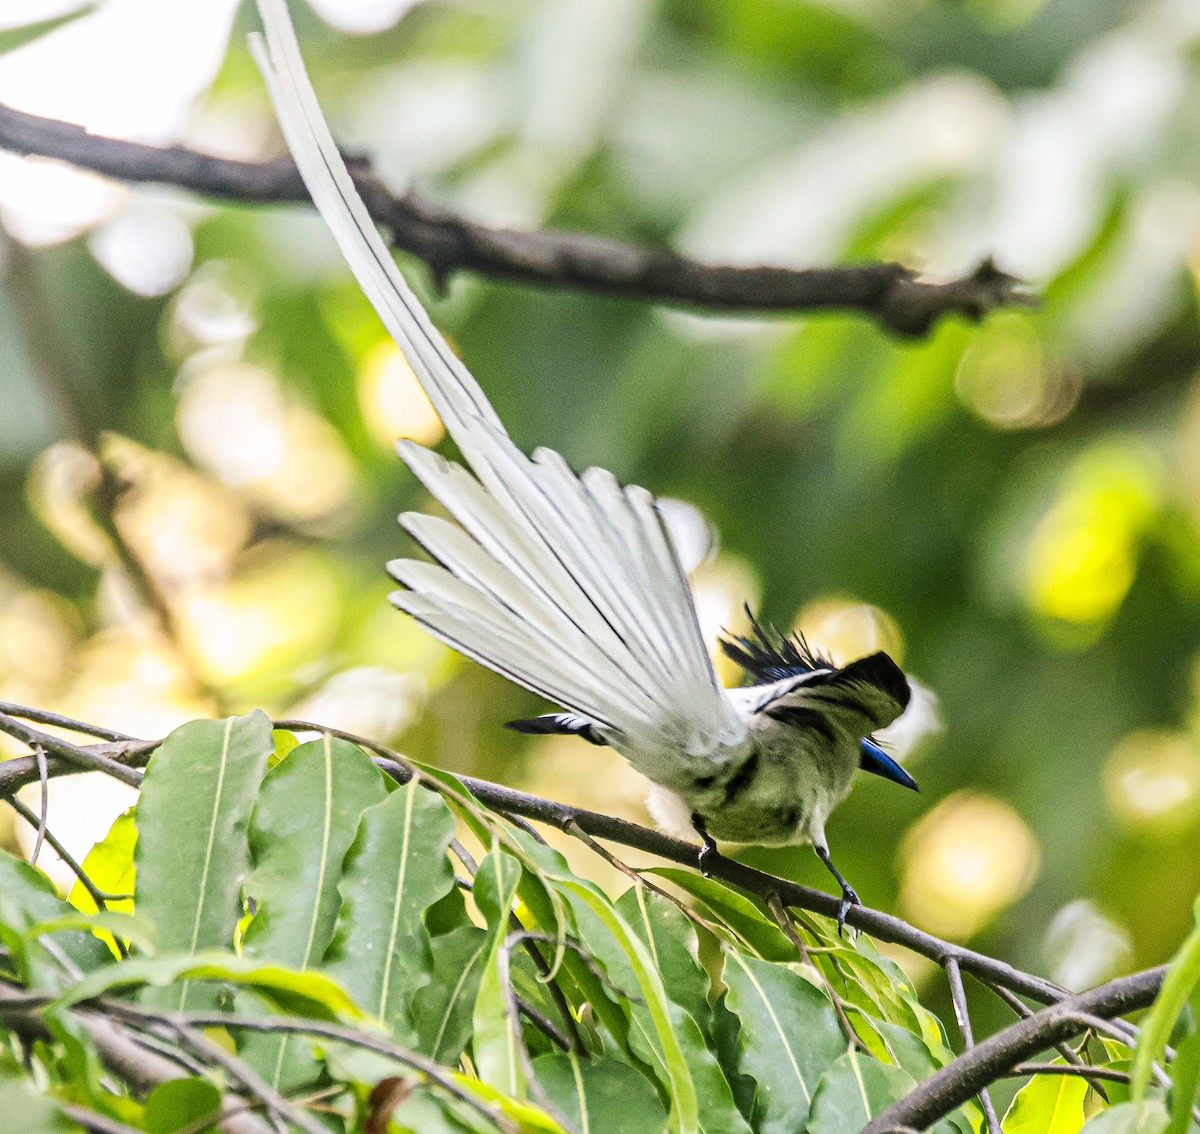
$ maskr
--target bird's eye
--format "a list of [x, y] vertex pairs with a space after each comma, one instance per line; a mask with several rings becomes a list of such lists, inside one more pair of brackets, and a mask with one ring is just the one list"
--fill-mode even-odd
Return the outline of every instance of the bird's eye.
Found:
[[794, 828], [799, 820], [799, 812], [795, 809], [785, 809], [776, 813], [776, 819], [781, 827]]
[[701, 789], [705, 789], [712, 786], [715, 781], [716, 776], [708, 775], [710, 776], [697, 777], [694, 782], [695, 786]]

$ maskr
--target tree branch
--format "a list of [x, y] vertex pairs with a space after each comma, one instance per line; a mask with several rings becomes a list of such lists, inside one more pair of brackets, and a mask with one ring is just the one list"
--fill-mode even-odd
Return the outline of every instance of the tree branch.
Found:
[[[924, 336], [944, 315], [957, 314], [976, 321], [996, 307], [1030, 302], [1019, 281], [986, 260], [971, 274], [944, 282], [927, 282], [900, 264], [875, 262], [842, 267], [794, 269], [766, 266], [744, 267], [701, 263], [665, 249], [650, 249], [586, 234], [552, 230], [525, 232], [480, 225], [413, 192], [394, 194], [365, 161], [355, 161], [351, 172], [371, 216], [390, 232], [393, 245], [425, 261], [439, 280], [460, 269], [515, 282], [727, 312], [791, 312], [837, 309], [864, 312], [893, 334], [908, 337]], [[16, 153], [58, 159], [122, 181], [176, 185], [211, 197], [248, 202], [307, 202], [310, 198], [291, 159], [251, 162], [223, 159], [179, 146], [161, 147], [93, 135], [76, 125], [39, 117], [0, 104], [0, 147]]]
[[903, 1129], [924, 1129], [955, 1109], [993, 1081], [1007, 1076], [1014, 1068], [1036, 1054], [1087, 1029], [1086, 1016], [1104, 1019], [1149, 1006], [1157, 994], [1167, 968], [1160, 966], [1106, 983], [1089, 991], [1063, 999], [985, 1039], [923, 1081], [905, 1097], [880, 1113], [863, 1129], [862, 1134], [886, 1134]]
[[[599, 813], [580, 809], [487, 781], [465, 776], [458, 778], [479, 802], [503, 814], [541, 822], [570, 833], [575, 825], [587, 835], [637, 849], [689, 867], [697, 867], [699, 847], [634, 823]], [[846, 922], [880, 940], [902, 945], [943, 965], [951, 957], [965, 973], [1044, 1003], [1053, 1003], [1065, 997], [1065, 990], [1045, 979], [923, 931], [894, 916], [861, 905], [852, 906]], [[707, 864], [711, 875], [768, 901], [775, 894], [783, 904], [835, 917], [841, 899], [721, 856]], [[48, 750], [47, 769], [50, 778], [88, 770], [77, 761], [80, 752], [128, 769], [144, 767], [159, 741], [106, 742], [79, 749], [35, 730], [26, 730], [29, 743], [40, 743]], [[308, 722], [275, 721], [276, 726], [325, 732], [357, 744], [376, 754], [376, 764], [399, 782], [408, 782], [410, 768], [385, 746], [354, 734]], [[15, 757], [0, 763], [0, 799], [40, 777], [34, 757]], [[23, 708], [10, 705], [7, 714], [0, 714], [0, 726], [25, 714]], [[86, 733], [90, 726], [59, 717], [65, 726]], [[71, 749], [67, 757], [56, 755], [59, 746]]]

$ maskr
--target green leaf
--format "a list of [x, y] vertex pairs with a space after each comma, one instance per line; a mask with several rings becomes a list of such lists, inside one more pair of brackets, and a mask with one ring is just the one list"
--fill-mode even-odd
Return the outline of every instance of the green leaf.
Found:
[[1092, 1117], [1082, 1129], [1084, 1134], [1163, 1134], [1167, 1127], [1168, 1119], [1166, 1111], [1161, 1101], [1157, 1099], [1151, 1099], [1141, 1102], [1127, 1101], [1107, 1108]]
[[1004, 1118], [1004, 1134], [1076, 1134], [1084, 1125], [1085, 1117], [1083, 1105], [1089, 1086], [1085, 1079], [1072, 1075], [1047, 1074], [1034, 1076], [1014, 1097]]
[[[707, 1050], [698, 1027], [687, 1013], [671, 1004], [648, 949], [629, 928], [603, 893], [596, 887], [568, 875], [554, 880], [571, 903], [578, 921], [580, 907], [586, 907], [604, 927], [623, 963], [631, 972], [643, 1003], [629, 1005], [635, 1025], [643, 1020], [645, 1039], [654, 1041], [654, 1049], [662, 1064], [672, 1105], [671, 1129], [687, 1134], [702, 1129], [697, 1084], [691, 1070], [701, 1065], [702, 1053], [708, 1053], [706, 1071], [718, 1074], [717, 1089], [722, 1083], [728, 1097], [724, 1115], [733, 1130], [741, 1120], [715, 1060]], [[597, 935], [589, 934], [586, 940], [614, 979], [620, 980], [620, 973], [613, 969], [613, 949], [597, 949]], [[685, 1053], [685, 1045], [693, 1056], [692, 1062]]]
[[1160, 1060], [1178, 1018], [1193, 991], [1200, 982], [1200, 923], [1184, 941], [1171, 963], [1160, 990], [1142, 1025], [1135, 1052], [1132, 1076], [1131, 1092], [1133, 1101], [1142, 1101], [1151, 1076], [1153, 1062]]
[[[1172, 1088], [1170, 1094], [1170, 1123], [1167, 1134], [1186, 1134], [1192, 1122], [1192, 1110], [1200, 1081], [1200, 1031], [1194, 1031], [1177, 1045], [1175, 1058], [1171, 1064]], [[1191, 1000], [1197, 1000], [1194, 992]]]
[[16, 50], [81, 17], [89, 14], [96, 9], [95, 3], [86, 2], [79, 5], [77, 9], [54, 17], [0, 32], [0, 57]]
[[694, 872], [674, 867], [653, 867], [644, 871], [668, 880], [698, 900], [712, 919], [722, 923], [752, 950], [765, 959], [786, 962], [797, 959], [795, 947], [780, 927], [747, 898], [714, 879], [708, 878]]
[[258, 909], [244, 936], [245, 950], [299, 966], [319, 960], [330, 940], [339, 905], [337, 886], [343, 860], [356, 835], [364, 811], [388, 799], [387, 785], [381, 772], [358, 746], [327, 734], [316, 740], [296, 746], [265, 776], [250, 820], [249, 839], [253, 868], [244, 887]]
[[30, 1080], [22, 1076], [0, 1074], [0, 1114], [4, 1114], [4, 1128], [7, 1134], [64, 1134], [81, 1130], [78, 1125], [64, 1116], [52, 1099], [38, 1092]]
[[877, 1114], [909, 1092], [916, 1084], [915, 1080], [902, 1070], [853, 1051], [846, 1051], [823, 1075], [814, 1095], [806, 1134], [856, 1134]]
[[454, 1104], [423, 1086], [417, 1086], [409, 1097], [392, 1113], [392, 1125], [388, 1126], [389, 1131], [398, 1131], [402, 1134], [470, 1134], [479, 1129], [477, 1124], [462, 1120]]
[[727, 950], [724, 977], [728, 990], [726, 1005], [740, 1019], [739, 1071], [758, 1083], [753, 1121], [758, 1134], [782, 1134], [804, 1128], [821, 1078], [832, 1064], [846, 1051], [847, 1043], [830, 1000], [801, 975], [790, 968]]
[[453, 817], [440, 797], [412, 781], [363, 813], [357, 834], [346, 858], [339, 888], [343, 902], [335, 935], [325, 959], [325, 969], [343, 983], [362, 1007], [388, 1024], [398, 1041], [411, 1046], [416, 1035], [409, 1015], [415, 993], [430, 981], [434, 964], [422, 915], [455, 884], [446, 851], [454, 833]]
[[686, 1010], [707, 1038], [711, 1036], [712, 1010], [708, 999], [711, 981], [699, 961], [697, 934], [691, 920], [673, 901], [642, 885], [634, 884], [617, 901], [614, 907], [649, 949], [671, 1001]]
[[[326, 736], [296, 747], [265, 776], [250, 822], [249, 839], [253, 869], [244, 887], [257, 909], [243, 937], [243, 954], [304, 970], [322, 961], [332, 938], [341, 899], [338, 888], [344, 859], [366, 810], [389, 797], [382, 774], [356, 744]], [[303, 1039], [250, 1032], [239, 1040], [239, 1054], [277, 1089], [283, 1083], [291, 1089], [316, 1077], [320, 1068]]]
[[417, 992], [413, 1002], [412, 1017], [417, 1036], [416, 1048], [436, 1061], [450, 1066], [456, 1062], [472, 1036], [472, 1014], [487, 959], [488, 933], [477, 926], [464, 925], [446, 935], [432, 939], [433, 965], [431, 982]]
[[285, 1013], [334, 1020], [344, 1016], [362, 1019], [363, 1012], [333, 978], [320, 971], [300, 972], [226, 952], [209, 951], [204, 953], [130, 958], [91, 973], [64, 992], [57, 1002], [61, 1007], [79, 1003], [111, 991], [141, 986], [165, 987], [180, 982], [203, 980], [226, 982], [253, 989]]
[[667, 1113], [650, 1083], [633, 1067], [612, 1059], [588, 1060], [569, 1053], [555, 1052], [535, 1058], [533, 1066], [539, 1085], [572, 1128], [580, 1134], [602, 1134], [607, 1131], [618, 1131], [622, 1134], [661, 1134], [667, 1121]]
[[[214, 721], [194, 721], [175, 730], [154, 753], [147, 768], [136, 813], [138, 836], [135, 857], [137, 878], [136, 901], [138, 913], [155, 924], [160, 948], [169, 953], [195, 953], [211, 947], [231, 947], [242, 910], [241, 889], [249, 864], [247, 833], [250, 815], [273, 747], [270, 720], [259, 710], [246, 716]], [[215, 1005], [213, 990], [190, 990], [186, 983], [151, 1000], [174, 1010]]]
[[[118, 816], [103, 840], [93, 846], [83, 861], [82, 868], [98, 889], [106, 894], [133, 894], [135, 882], [134, 854], [137, 838], [137, 831], [133, 808]], [[76, 879], [68, 895], [69, 902], [85, 913], [97, 912], [96, 905], [87, 889]], [[106, 903], [109, 910], [131, 912], [134, 901], [130, 900]]]
[[217, 1112], [221, 1103], [221, 1092], [211, 1081], [198, 1077], [188, 1077], [162, 1083], [155, 1087], [146, 1100], [143, 1125], [150, 1134], [171, 1134]]
[[526, 1085], [518, 1048], [518, 1040], [508, 1009], [507, 967], [503, 962], [503, 947], [511, 928], [511, 908], [523, 870], [515, 858], [496, 848], [484, 858], [475, 876], [474, 894], [476, 902], [488, 923], [487, 947], [478, 991], [472, 1010], [473, 1032], [472, 1052], [478, 1075], [483, 1082], [514, 1098], [524, 1098]]
[[[37, 988], [56, 991], [70, 975], [49, 949], [38, 940], [41, 934], [53, 932], [55, 949], [66, 955], [68, 962], [85, 972], [100, 968], [112, 961], [112, 954], [107, 945], [89, 932], [82, 932], [69, 920], [78, 916], [75, 908], [59, 897], [49, 879], [27, 863], [9, 854], [0, 852], [0, 937], [12, 954], [26, 983]], [[44, 927], [56, 925], [62, 920], [63, 928], [52, 931]]]

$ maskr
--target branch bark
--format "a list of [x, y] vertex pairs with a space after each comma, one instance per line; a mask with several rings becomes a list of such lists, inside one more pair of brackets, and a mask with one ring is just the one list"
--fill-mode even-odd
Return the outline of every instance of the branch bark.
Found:
[[1083, 993], [1067, 997], [981, 1041], [921, 1083], [905, 1097], [880, 1113], [863, 1129], [862, 1134], [892, 1134], [900, 1130], [923, 1130], [1037, 1053], [1088, 1029], [1087, 1015], [1104, 1019], [1147, 1007], [1158, 993], [1167, 967], [1160, 966], [1109, 982]]
[[[471, 776], [459, 779], [483, 805], [510, 816], [542, 822], [570, 833], [574, 827], [598, 839], [641, 850], [688, 867], [698, 867], [698, 847], [626, 820], [573, 807]], [[846, 923], [884, 941], [900, 944], [945, 966], [947, 958], [988, 985], [995, 985], [1043, 1003], [1053, 1003], [1066, 996], [1065, 990], [1045, 979], [923, 931], [890, 914], [857, 905], [850, 908]], [[108, 763], [124, 764], [128, 769], [145, 767], [159, 741], [108, 741], [80, 749], [67, 745], [67, 755], [55, 754], [65, 743], [45, 733], [25, 728], [18, 735], [7, 722], [25, 714], [21, 706], [7, 705], [7, 713], [0, 713], [0, 729], [43, 745], [49, 754], [46, 763], [50, 778], [88, 770], [78, 759], [79, 752], [103, 756]], [[837, 914], [840, 898], [720, 856], [705, 865], [711, 875], [768, 901], [774, 894], [784, 904], [833, 917]], [[276, 726], [326, 732], [358, 744], [376, 754], [376, 764], [399, 782], [407, 782], [410, 770], [385, 746], [354, 734], [308, 722], [281, 720]], [[0, 799], [39, 779], [39, 771], [34, 757], [14, 757], [0, 763]], [[57, 716], [58, 724], [86, 733], [90, 726]], [[30, 709], [30, 717], [44, 718], [50, 714]]]
[[[976, 321], [996, 307], [1030, 302], [1017, 279], [1000, 270], [989, 258], [967, 276], [940, 282], [925, 281], [900, 264], [875, 262], [839, 267], [795, 269], [767, 266], [732, 266], [701, 263], [668, 250], [646, 248], [586, 234], [552, 230], [518, 231], [480, 225], [412, 191], [395, 195], [365, 161], [353, 161], [351, 172], [371, 216], [389, 231], [393, 245], [424, 260], [440, 280], [461, 269], [515, 282], [733, 313], [850, 310], [869, 315], [890, 332], [903, 337], [925, 336], [944, 315], [956, 314]], [[216, 198], [258, 203], [307, 202], [310, 198], [291, 159], [249, 162], [224, 159], [179, 146], [161, 147], [93, 135], [81, 127], [0, 105], [0, 147], [15, 153], [57, 159], [127, 182], [170, 184]]]

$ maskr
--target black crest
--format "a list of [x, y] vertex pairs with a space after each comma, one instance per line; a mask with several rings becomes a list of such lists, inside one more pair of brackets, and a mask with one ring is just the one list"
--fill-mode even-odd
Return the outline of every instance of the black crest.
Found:
[[831, 661], [813, 652], [802, 634], [798, 632], [789, 637], [782, 634], [775, 628], [764, 628], [746, 606], [745, 611], [752, 628], [752, 635], [720, 639], [720, 646], [724, 654], [744, 669], [754, 684], [766, 684], [820, 669], [836, 669]]

